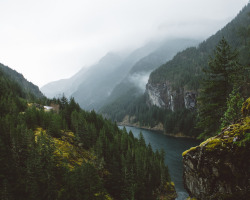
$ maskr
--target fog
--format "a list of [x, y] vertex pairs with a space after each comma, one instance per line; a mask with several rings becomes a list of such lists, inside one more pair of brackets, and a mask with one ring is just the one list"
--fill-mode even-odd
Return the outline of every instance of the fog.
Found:
[[45, 0], [41, 1], [27, 0], [0, 0], [0, 62], [16, 70], [21, 73], [30, 81], [39, 86], [58, 79], [69, 78], [83, 67], [87, 67], [95, 63], [108, 52], [113, 51], [130, 51], [143, 45], [147, 42], [153, 40], [160, 40], [164, 38], [187, 37], [199, 39], [204, 39], [213, 34], [236, 16], [239, 11], [248, 3], [248, 0], [146, 0], [93, 0], [89, 1], [85, 0]]
[[144, 93], [145, 89], [145, 85], [147, 84], [149, 78], [150, 72], [146, 72], [148, 73], [137, 73], [133, 74], [130, 76], [129, 77], [129, 81], [132, 83], [141, 90], [141, 93]]

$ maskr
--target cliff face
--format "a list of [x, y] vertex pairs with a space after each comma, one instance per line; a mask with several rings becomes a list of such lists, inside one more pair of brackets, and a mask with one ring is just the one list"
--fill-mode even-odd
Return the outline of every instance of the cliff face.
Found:
[[193, 109], [196, 107], [196, 99], [197, 93], [198, 92], [185, 90], [186, 89], [179, 87], [181, 88], [174, 89], [171, 84], [171, 83], [168, 82], [155, 84], [149, 82], [146, 86], [147, 103], [150, 105], [154, 105], [159, 107], [162, 108], [169, 109], [173, 111], [177, 110], [182, 108]]
[[250, 110], [250, 97], [244, 105], [242, 110], [244, 117], [238, 124], [231, 125], [225, 129], [217, 136], [210, 138], [196, 147], [190, 149], [183, 153], [183, 157], [184, 171], [183, 175], [184, 181], [184, 185], [190, 196], [203, 200], [210, 199], [208, 200], [227, 199], [250, 199], [250, 161], [249, 157], [250, 153], [250, 116], [249, 118]]

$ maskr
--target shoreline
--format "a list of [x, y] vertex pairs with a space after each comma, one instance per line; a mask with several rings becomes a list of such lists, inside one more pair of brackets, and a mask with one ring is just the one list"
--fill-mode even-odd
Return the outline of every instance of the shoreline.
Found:
[[117, 125], [120, 126], [126, 126], [138, 128], [146, 130], [157, 131], [161, 132], [161, 134], [177, 138], [183, 138], [194, 139], [198, 140], [197, 138], [189, 136], [184, 135], [181, 133], [174, 134], [166, 133], [163, 128], [164, 127], [160, 128], [156, 127], [158, 126], [151, 128], [152, 127], [140, 126], [136, 124], [133, 124], [121, 122], [117, 122]]

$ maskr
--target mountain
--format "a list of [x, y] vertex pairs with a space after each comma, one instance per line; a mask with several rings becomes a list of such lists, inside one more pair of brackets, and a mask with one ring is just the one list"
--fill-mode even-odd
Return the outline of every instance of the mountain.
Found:
[[81, 70], [69, 79], [62, 79], [57, 81], [51, 82], [41, 87], [41, 91], [45, 94], [46, 97], [51, 98], [60, 96], [63, 94], [68, 97], [71, 96], [72, 92], [74, 92], [78, 86], [79, 83], [81, 82], [83, 74], [88, 70], [86, 68], [82, 68]]
[[115, 87], [110, 95], [105, 102], [106, 106], [104, 106], [101, 110], [102, 113], [105, 113], [107, 109], [111, 110], [115, 107], [120, 107], [122, 111], [122, 106], [129, 102], [131, 103], [135, 98], [143, 93], [145, 89], [145, 86], [148, 80], [149, 74], [155, 69], [163, 64], [167, 61], [173, 58], [174, 55], [179, 51], [187, 47], [192, 46], [198, 44], [198, 41], [190, 39], [171, 39], [173, 40], [168, 40], [161, 42], [161, 45], [154, 51], [148, 55], [142, 58], [137, 62], [135, 64], [121, 82]]
[[[176, 134], [184, 133], [184, 135], [197, 136], [198, 132], [194, 128], [196, 121], [196, 115], [197, 97], [201, 88], [200, 82], [204, 76], [203, 68], [207, 68], [209, 59], [219, 41], [224, 37], [228, 42], [232, 48], [237, 48], [239, 53], [240, 63], [249, 67], [250, 64], [249, 59], [250, 52], [249, 41], [249, 35], [245, 34], [249, 28], [250, 24], [249, 16], [250, 8], [250, 4], [247, 4], [233, 20], [215, 34], [195, 47], [190, 47], [177, 53], [172, 59], [153, 71], [150, 75], [145, 89], [145, 93], [137, 97], [125, 93], [116, 100], [101, 110], [102, 113], [110, 118], [119, 122], [126, 121], [126, 124], [132, 124], [150, 128], [159, 127], [167, 133]], [[132, 96], [133, 101], [132, 102], [130, 96]]]
[[83, 68], [80, 72], [76, 73], [73, 77], [49, 83], [42, 87], [41, 90], [46, 96], [52, 98], [63, 94], [68, 97], [73, 96], [78, 101], [82, 108], [89, 110], [93, 109], [97, 110], [104, 104], [105, 100], [110, 94], [115, 85], [119, 83], [137, 61], [151, 52], [156, 48], [159, 44], [150, 42], [144, 46], [135, 50], [127, 56], [120, 55], [116, 53], [109, 53], [99, 60], [100, 61], [96, 64], [87, 68], [88, 69]]
[[[249, 33], [250, 21], [250, 4], [248, 4], [235, 18], [222, 29], [202, 43], [197, 47], [189, 48], [179, 53], [170, 61], [153, 72], [151, 74], [145, 92], [147, 105], [156, 106], [162, 109], [168, 109], [175, 112], [179, 110], [196, 110], [197, 106], [197, 98], [205, 86], [200, 83], [205, 83], [204, 80], [208, 74], [203, 71], [209, 68], [209, 63], [212, 58], [216, 57], [215, 52], [219, 50], [217, 46], [222, 39], [226, 40], [232, 50], [237, 49], [239, 61], [235, 61], [245, 67], [244, 76], [246, 77], [240, 80], [245, 82], [240, 89], [242, 94], [243, 98], [247, 98], [250, 93], [249, 88], [249, 78], [250, 70], [249, 72], [250, 60], [249, 62], [250, 48], [249, 42], [250, 37]], [[172, 119], [164, 120], [165, 128], [168, 132], [173, 133], [183, 132], [187, 130], [192, 130], [193, 133], [198, 133], [199, 130], [193, 130], [189, 126], [186, 120], [190, 121], [189, 117], [181, 116], [175, 120], [180, 121], [182, 125], [180, 129], [180, 124], [173, 125]], [[197, 117], [193, 116], [192, 124], [197, 128]], [[216, 127], [218, 127], [220, 123], [220, 118], [224, 117], [222, 112], [218, 118]], [[204, 131], [200, 130], [200, 138], [201, 137], [208, 137], [201, 133]], [[222, 109], [226, 110], [226, 102]], [[230, 97], [226, 96], [222, 97], [226, 99]], [[214, 131], [209, 134], [216, 134]], [[248, 27], [248, 29], [244, 29], [244, 27]], [[202, 105], [200, 102], [200, 108]], [[166, 128], [168, 127], [174, 127], [172, 128]]]
[[[98, 104], [101, 99], [105, 99], [109, 92], [111, 86], [112, 86], [110, 82], [113, 80], [115, 83], [115, 75], [112, 71], [119, 71], [118, 67], [122, 64], [122, 59], [117, 55], [113, 53], [108, 53], [107, 55], [100, 60], [97, 64], [93, 66], [81, 77], [82, 79], [81, 83], [79, 84], [77, 89], [72, 93], [72, 96], [78, 101], [82, 108], [84, 108], [88, 110], [96, 109], [99, 105]], [[106, 78], [109, 77], [109, 79]]]
[[23, 75], [8, 67], [0, 63], [0, 69], [5, 75], [6, 76], [13, 81], [21, 85], [22, 85], [22, 89], [24, 93], [28, 96], [34, 96], [36, 98], [40, 98], [44, 97], [44, 96], [39, 89], [38, 86], [34, 85], [34, 84], [26, 80], [23, 76]]
[[83, 89], [82, 93], [84, 93], [86, 99], [86, 96], [90, 95], [89, 87], [92, 86], [94, 87], [99, 84], [101, 77], [102, 79], [102, 74], [108, 74], [121, 64], [121, 58], [117, 55], [113, 53], [109, 53], [101, 59], [98, 63], [88, 68], [83, 68], [77, 73], [75, 75], [68, 79], [64, 79], [57, 81], [52, 82], [47, 84], [41, 88], [41, 90], [46, 96], [51, 98], [62, 95], [63, 94], [68, 97], [72, 96], [74, 93], [78, 96], [77, 92], [79, 87]]
[[[250, 5], [248, 4], [238, 15], [238, 16], [229, 23], [222, 29], [202, 43], [197, 47], [189, 48], [177, 54], [173, 59], [151, 73], [146, 89], [146, 94], [148, 97], [148, 103], [152, 105], [156, 105], [162, 108], [167, 108], [173, 110], [190, 107], [185, 103], [187, 98], [195, 98], [200, 87], [200, 81], [203, 75], [202, 68], [207, 68], [209, 59], [220, 40], [224, 37], [231, 47], [235, 48], [239, 51], [240, 61], [243, 65], [249, 65], [249, 47], [246, 43], [247, 38], [242, 37], [241, 31], [243, 27], [248, 27], [250, 24], [250, 18], [248, 13], [250, 12]], [[153, 94], [159, 93], [158, 97]]]

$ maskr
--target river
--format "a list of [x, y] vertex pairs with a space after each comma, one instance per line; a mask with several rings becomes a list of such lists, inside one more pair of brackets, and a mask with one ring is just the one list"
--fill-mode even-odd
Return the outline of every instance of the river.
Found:
[[[168, 136], [156, 131], [147, 130], [134, 127], [132, 127], [126, 126], [126, 129], [129, 133], [130, 129], [133, 133], [135, 137], [138, 137], [141, 131], [143, 135], [146, 142], [151, 144], [153, 150], [159, 149], [164, 149], [165, 153], [165, 164], [168, 165], [170, 175], [172, 180], [175, 184], [176, 192], [177, 190], [178, 198], [175, 200], [183, 200], [187, 198], [188, 194], [184, 188], [183, 183], [182, 175], [183, 171], [182, 158], [182, 152], [183, 152], [191, 147], [196, 146], [201, 142], [198, 141], [193, 139], [185, 138], [179, 138]], [[119, 128], [123, 128], [123, 126], [119, 126]]]

